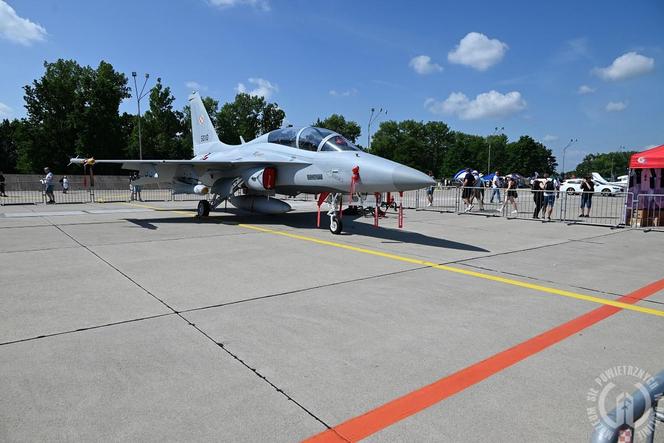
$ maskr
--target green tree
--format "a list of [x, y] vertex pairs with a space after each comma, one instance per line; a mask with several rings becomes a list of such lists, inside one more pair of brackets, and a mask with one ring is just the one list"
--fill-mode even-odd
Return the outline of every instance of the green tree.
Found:
[[485, 138], [477, 135], [473, 135], [455, 131], [453, 134], [453, 142], [446, 154], [444, 159], [443, 176], [450, 178], [461, 169], [468, 167], [482, 171], [482, 165], [486, 165], [488, 147]]
[[16, 119], [12, 120], [4, 119], [0, 123], [0, 171], [7, 173], [11, 173], [16, 172], [17, 161], [18, 157], [18, 149], [16, 141], [17, 132], [22, 122]]
[[379, 128], [372, 138], [371, 152], [375, 154], [407, 165], [422, 171], [433, 171], [436, 176], [440, 177], [449, 173], [449, 162], [446, 162], [454, 138], [447, 125], [441, 122], [430, 122], [424, 123], [411, 120], [400, 121], [386, 121], [381, 123]]
[[506, 160], [505, 173], [512, 172], [516, 172], [526, 176], [530, 176], [535, 172], [553, 174], [557, 165], [556, 159], [551, 150], [547, 148], [542, 143], [535, 141], [532, 137], [524, 135], [520, 137], [518, 141], [510, 143], [506, 146]]
[[238, 93], [232, 103], [225, 103], [217, 114], [217, 131], [222, 142], [229, 144], [238, 144], [242, 136], [247, 142], [260, 135], [281, 127], [285, 114], [276, 103], [266, 103], [265, 98], [244, 93]]
[[55, 172], [65, 170], [70, 155], [75, 154], [82, 155], [117, 156], [125, 142], [123, 138], [118, 110], [121, 100], [130, 96], [126, 76], [115, 71], [111, 65], [103, 61], [94, 69], [88, 66], [82, 68], [76, 61], [60, 59], [53, 63], [44, 62], [45, 74], [39, 79], [24, 87], [27, 117], [16, 137], [18, 148], [18, 169], [22, 172], [40, 172], [43, 166], [50, 165]]
[[592, 172], [596, 172], [607, 178], [623, 175], [627, 173], [628, 166], [630, 157], [637, 151], [616, 151], [614, 152], [589, 154], [585, 156], [583, 160], [576, 168], [574, 172], [577, 176], [582, 177], [592, 174]]
[[361, 132], [361, 127], [355, 122], [350, 120], [346, 120], [345, 117], [339, 114], [333, 114], [323, 120], [319, 118], [313, 125], [313, 126], [325, 128], [343, 135], [347, 139], [355, 144]]
[[[183, 126], [183, 114], [179, 111], [173, 110], [174, 97], [171, 93], [170, 88], [162, 84], [160, 77], [154, 87], [150, 90], [149, 99], [149, 108], [142, 117], [141, 128], [142, 153], [144, 159], [182, 159], [189, 155], [185, 150], [187, 146], [182, 142]], [[139, 158], [138, 125], [134, 125], [127, 151], [128, 158]]]

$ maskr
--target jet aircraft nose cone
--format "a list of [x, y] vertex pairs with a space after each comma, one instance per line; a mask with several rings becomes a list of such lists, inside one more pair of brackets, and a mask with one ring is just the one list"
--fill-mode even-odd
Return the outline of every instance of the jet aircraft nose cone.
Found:
[[396, 188], [401, 191], [419, 189], [434, 185], [435, 181], [428, 176], [428, 175], [407, 166], [400, 165], [394, 168], [392, 175], [393, 183]]

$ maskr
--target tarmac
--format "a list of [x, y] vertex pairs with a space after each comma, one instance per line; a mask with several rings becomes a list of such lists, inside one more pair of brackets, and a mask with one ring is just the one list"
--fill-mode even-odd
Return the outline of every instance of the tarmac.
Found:
[[[344, 216], [345, 235], [331, 235], [324, 214], [321, 228], [316, 228], [315, 203], [295, 201], [293, 213], [269, 217], [222, 209], [203, 221], [194, 217], [195, 202], [3, 206], [0, 213], [0, 441], [359, 441], [588, 441], [592, 431], [588, 393], [606, 369], [628, 364], [654, 374], [664, 369], [664, 254], [664, 233], [407, 210], [404, 229], [398, 229], [394, 212], [374, 228], [373, 219]], [[654, 441], [664, 442], [664, 426], [660, 424]]]

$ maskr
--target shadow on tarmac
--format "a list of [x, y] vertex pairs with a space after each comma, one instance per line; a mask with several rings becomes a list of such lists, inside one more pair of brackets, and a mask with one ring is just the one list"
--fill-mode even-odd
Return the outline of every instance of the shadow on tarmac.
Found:
[[[321, 214], [321, 228], [315, 226], [316, 212], [301, 212], [269, 216], [257, 214], [250, 214], [244, 211], [229, 208], [226, 212], [214, 212], [212, 216], [206, 218], [182, 217], [146, 218], [147, 219], [127, 218], [125, 220], [141, 228], [152, 230], [158, 229], [157, 225], [162, 223], [191, 224], [206, 223], [235, 225], [239, 224], [264, 225], [270, 225], [281, 224], [290, 228], [317, 230], [327, 230], [329, 221], [325, 213]], [[405, 230], [381, 227], [377, 228], [369, 223], [357, 223], [353, 221], [363, 217], [359, 216], [343, 215], [344, 231], [343, 235], [354, 235], [379, 239], [386, 244], [395, 244], [400, 243], [415, 244], [440, 248], [452, 249], [476, 252], [491, 252], [486, 249], [472, 245], [429, 236]], [[192, 215], [197, 211], [191, 209]]]

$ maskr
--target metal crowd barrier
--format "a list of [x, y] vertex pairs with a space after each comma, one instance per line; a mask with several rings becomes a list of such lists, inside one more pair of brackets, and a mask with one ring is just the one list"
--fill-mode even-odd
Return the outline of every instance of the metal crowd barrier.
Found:
[[640, 194], [634, 202], [630, 212], [634, 221], [634, 226], [638, 228], [650, 231], [651, 230], [664, 231], [664, 194]]
[[[622, 226], [633, 226], [646, 229], [664, 230], [664, 195], [639, 195], [637, 200], [631, 193], [621, 193], [611, 196], [594, 193], [589, 217], [581, 217], [581, 195], [555, 190], [554, 208], [551, 214], [551, 220], [573, 224], [588, 224], [613, 227]], [[511, 219], [533, 219], [538, 202], [548, 191], [533, 191], [527, 188], [517, 188], [516, 213], [511, 202], [505, 203], [507, 189], [499, 188], [499, 199], [490, 187], [475, 187], [470, 189], [473, 199], [473, 207], [469, 210], [463, 199], [464, 188], [457, 186], [440, 186], [435, 186], [429, 201], [428, 188], [404, 192], [400, 200], [398, 193], [390, 194], [398, 206], [400, 201], [404, 208], [461, 214], [503, 217]], [[99, 178], [94, 181], [100, 186], [89, 187], [83, 176], [71, 176], [70, 189], [65, 194], [60, 183], [54, 185], [55, 203], [86, 203], [129, 202], [131, 195], [128, 178], [120, 176]], [[6, 184], [6, 197], [0, 197], [0, 205], [13, 204], [41, 204], [46, 202], [43, 186], [39, 182], [39, 177], [16, 176]], [[197, 201], [204, 197], [191, 194], [174, 194], [170, 188], [159, 188], [159, 184], [141, 185], [140, 199], [147, 202], [166, 201]], [[315, 201], [317, 196], [310, 194], [301, 194], [297, 196], [276, 195], [277, 199]], [[543, 220], [545, 215], [540, 211], [538, 217]], [[387, 194], [383, 194], [382, 201], [387, 201]]]
[[658, 422], [664, 422], [664, 413], [658, 410], [658, 402], [664, 395], [664, 370], [653, 377], [651, 381], [642, 385], [643, 389], [638, 389], [628, 396], [603, 418], [594, 430], [591, 439], [591, 443], [615, 443], [622, 441], [631, 443], [634, 439], [634, 425], [645, 413], [649, 413], [644, 439], [648, 443], [652, 443]]

